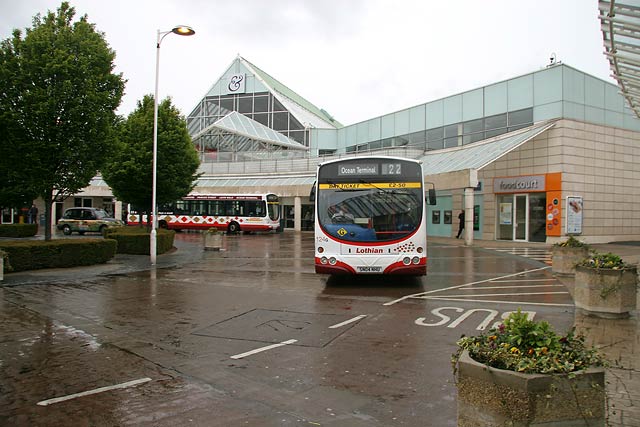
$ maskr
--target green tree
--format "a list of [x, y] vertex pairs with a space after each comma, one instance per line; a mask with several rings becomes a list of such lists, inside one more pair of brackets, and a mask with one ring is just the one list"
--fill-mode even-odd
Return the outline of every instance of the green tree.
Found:
[[86, 15], [74, 22], [75, 10], [66, 1], [54, 12], [49, 11], [43, 18], [39, 13], [33, 18], [33, 28], [27, 29], [24, 39], [20, 30], [14, 30], [12, 37], [2, 41], [0, 49], [0, 174], [2, 185], [0, 205], [14, 205], [21, 198], [41, 197], [45, 204], [46, 225], [45, 238], [51, 240], [51, 207], [53, 200], [63, 199], [86, 187], [102, 166], [113, 146], [113, 126], [116, 119], [115, 111], [119, 105], [123, 94], [125, 82], [120, 74], [113, 74], [115, 53], [108, 46], [103, 33], [96, 31], [94, 24], [89, 23]]
[[[152, 213], [152, 180], [154, 99], [152, 95], [146, 95], [142, 101], [138, 101], [137, 107], [118, 128], [118, 148], [102, 172], [103, 177], [118, 199], [130, 203], [140, 212]], [[186, 121], [177, 108], [171, 104], [171, 100], [167, 98], [158, 105], [158, 120], [157, 183], [156, 196], [158, 205], [174, 202], [189, 193], [193, 188], [198, 177], [197, 170], [200, 164], [197, 153], [187, 130]]]

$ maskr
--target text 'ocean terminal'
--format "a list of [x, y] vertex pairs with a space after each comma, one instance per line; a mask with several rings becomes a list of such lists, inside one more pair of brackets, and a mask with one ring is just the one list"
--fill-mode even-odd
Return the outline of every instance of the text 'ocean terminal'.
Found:
[[343, 165], [345, 166], [340, 166], [339, 170], [338, 175], [378, 175], [378, 169], [377, 165]]

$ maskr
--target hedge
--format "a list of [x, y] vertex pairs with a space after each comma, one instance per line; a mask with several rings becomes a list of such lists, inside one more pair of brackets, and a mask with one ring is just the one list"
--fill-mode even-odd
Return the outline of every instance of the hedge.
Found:
[[48, 268], [64, 268], [105, 263], [115, 256], [118, 243], [112, 239], [59, 239], [48, 241], [38, 240], [16, 241], [0, 241], [0, 249], [8, 254], [4, 267], [4, 272], [14, 272]]
[[0, 224], [0, 237], [10, 237], [14, 238], [29, 237], [35, 236], [37, 232], [38, 228], [38, 224]]
[[[124, 254], [150, 255], [150, 231], [146, 227], [132, 226], [127, 227], [115, 227], [104, 230], [103, 235], [107, 238], [117, 240], [117, 252]], [[165, 253], [173, 248], [175, 234], [174, 230], [157, 229], [157, 254]]]

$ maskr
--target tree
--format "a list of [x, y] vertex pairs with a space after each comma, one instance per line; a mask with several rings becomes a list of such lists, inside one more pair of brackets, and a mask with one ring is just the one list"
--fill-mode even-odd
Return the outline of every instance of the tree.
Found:
[[8, 178], [2, 184], [0, 205], [14, 205], [21, 198], [41, 197], [44, 201], [46, 218], [45, 239], [51, 240], [51, 206], [53, 201], [63, 199], [86, 187], [104, 163], [114, 144], [112, 129], [116, 119], [115, 111], [119, 105], [123, 94], [125, 82], [120, 74], [113, 74], [115, 54], [106, 43], [103, 33], [96, 31], [94, 24], [89, 23], [86, 14], [74, 23], [75, 9], [64, 1], [55, 13], [50, 11], [43, 17], [39, 14], [34, 17], [32, 29], [27, 29], [24, 39], [19, 29], [14, 31], [12, 37], [1, 42], [0, 54], [0, 179]]
[[[152, 180], [154, 99], [152, 95], [146, 95], [142, 101], [138, 101], [137, 107], [118, 128], [118, 148], [102, 172], [103, 177], [118, 199], [130, 203], [140, 212], [152, 213]], [[158, 205], [171, 203], [186, 195], [192, 190], [199, 175], [196, 173], [199, 166], [198, 156], [188, 132], [185, 119], [167, 97], [158, 107], [158, 120], [157, 181], [156, 196]]]

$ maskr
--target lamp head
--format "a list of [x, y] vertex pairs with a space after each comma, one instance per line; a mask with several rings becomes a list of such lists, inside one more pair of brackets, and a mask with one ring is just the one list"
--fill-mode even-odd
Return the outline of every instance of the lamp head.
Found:
[[195, 34], [195, 30], [188, 26], [183, 25], [179, 25], [175, 27], [170, 31], [175, 34], [183, 36], [190, 36]]

